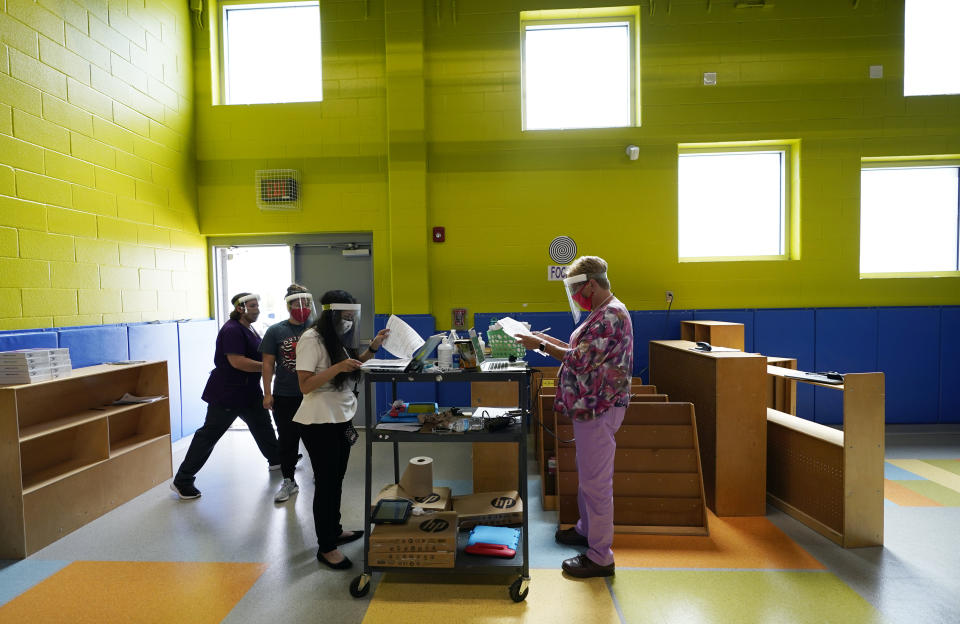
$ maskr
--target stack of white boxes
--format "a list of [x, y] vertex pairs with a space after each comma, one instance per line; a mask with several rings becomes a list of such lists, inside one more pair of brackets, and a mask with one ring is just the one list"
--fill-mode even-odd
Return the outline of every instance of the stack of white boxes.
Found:
[[70, 375], [72, 368], [68, 348], [35, 348], [0, 352], [0, 385], [25, 384], [54, 379]]

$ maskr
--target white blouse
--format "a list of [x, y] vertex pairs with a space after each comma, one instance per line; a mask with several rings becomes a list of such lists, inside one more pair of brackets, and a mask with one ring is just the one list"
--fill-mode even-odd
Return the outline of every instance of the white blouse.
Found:
[[[352, 420], [357, 410], [357, 400], [352, 391], [352, 384], [344, 384], [343, 389], [337, 390], [332, 381], [303, 396], [303, 400], [292, 421], [305, 425], [318, 424], [342, 423]], [[331, 359], [326, 348], [315, 329], [311, 328], [304, 332], [296, 346], [296, 370], [319, 373], [331, 367]]]

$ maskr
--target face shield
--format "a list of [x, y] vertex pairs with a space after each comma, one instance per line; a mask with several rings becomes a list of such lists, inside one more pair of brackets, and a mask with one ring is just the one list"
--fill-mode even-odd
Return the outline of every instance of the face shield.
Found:
[[256, 322], [260, 312], [259, 305], [260, 296], [257, 294], [249, 294], [239, 298], [236, 302], [235, 305], [244, 316], [251, 323]]
[[305, 324], [318, 317], [311, 293], [294, 293], [284, 298], [288, 308], [291, 319], [300, 324]]
[[361, 314], [361, 304], [334, 303], [332, 304], [322, 304], [322, 310], [328, 311], [332, 314], [331, 319], [334, 329], [344, 346], [355, 349], [359, 348], [359, 338]]
[[572, 315], [575, 323], [579, 323], [581, 315], [581, 310], [589, 311], [592, 307], [591, 301], [586, 297], [580, 294], [580, 292], [590, 279], [597, 279], [606, 278], [606, 273], [601, 274], [582, 274], [566, 278], [563, 281]]

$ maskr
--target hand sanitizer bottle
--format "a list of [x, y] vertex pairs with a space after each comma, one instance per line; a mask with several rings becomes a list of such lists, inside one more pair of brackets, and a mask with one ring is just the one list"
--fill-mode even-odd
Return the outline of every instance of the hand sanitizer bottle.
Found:
[[453, 356], [454, 346], [450, 336], [446, 336], [437, 348], [438, 358], [437, 365], [442, 370], [451, 370], [453, 367], [452, 354]]

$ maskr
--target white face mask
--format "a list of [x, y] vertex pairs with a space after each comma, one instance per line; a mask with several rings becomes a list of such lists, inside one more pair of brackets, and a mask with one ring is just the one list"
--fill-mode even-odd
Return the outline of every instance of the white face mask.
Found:
[[353, 325], [353, 321], [351, 320], [342, 319], [339, 323], [338, 330], [339, 335], [343, 335], [347, 333], [352, 329]]

